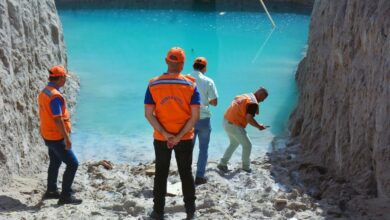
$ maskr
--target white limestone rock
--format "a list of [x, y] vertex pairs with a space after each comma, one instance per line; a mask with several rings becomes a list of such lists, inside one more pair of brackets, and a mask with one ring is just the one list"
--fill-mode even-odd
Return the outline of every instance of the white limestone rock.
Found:
[[[42, 163], [47, 157], [46, 149], [40, 137], [38, 126], [39, 121], [37, 107], [37, 95], [47, 82], [48, 75], [47, 68], [56, 64], [67, 65], [62, 29], [53, 0], [41, 0], [37, 1], [21, 0], [1, 0], [0, 5], [0, 120], [0, 186], [9, 181], [11, 175], [24, 175], [39, 171], [43, 167], [47, 165]], [[78, 83], [76, 77], [72, 77], [66, 89], [66, 94], [70, 99], [70, 106], [74, 105]]]
[[354, 1], [315, 1], [310, 27], [309, 44], [307, 55], [300, 64], [296, 76], [300, 93], [299, 102], [290, 119], [290, 128], [293, 136], [298, 136], [302, 145], [301, 150], [305, 157], [313, 163], [319, 163], [328, 168], [338, 176], [344, 178], [352, 184], [359, 193], [390, 197], [390, 39], [390, 1], [386, 0], [367, 1], [363, 0]]

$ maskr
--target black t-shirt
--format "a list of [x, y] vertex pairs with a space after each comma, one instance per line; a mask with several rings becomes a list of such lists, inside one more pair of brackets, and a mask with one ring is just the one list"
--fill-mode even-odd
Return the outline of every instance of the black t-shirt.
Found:
[[247, 107], [246, 113], [249, 114], [250, 114], [254, 117], [258, 110], [258, 104], [256, 104], [252, 103], [254, 104], [249, 104]]

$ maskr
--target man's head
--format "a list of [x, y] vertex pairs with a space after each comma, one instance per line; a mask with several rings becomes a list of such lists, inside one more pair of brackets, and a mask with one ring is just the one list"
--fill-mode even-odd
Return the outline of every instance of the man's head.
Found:
[[203, 73], [204, 74], [207, 70], [207, 59], [204, 57], [198, 57], [194, 60], [193, 69], [195, 70]]
[[68, 75], [67, 71], [66, 70], [63, 66], [59, 65], [54, 65], [56, 66], [53, 66], [48, 70], [49, 74], [49, 81], [54, 83], [58, 86], [60, 87], [64, 86], [65, 82], [66, 82], [66, 78]]
[[168, 66], [168, 72], [171, 73], [179, 73], [183, 70], [185, 58], [185, 54], [183, 49], [179, 47], [174, 47], [169, 50], [165, 59]]
[[260, 87], [254, 94], [258, 102], [262, 102], [263, 101], [268, 97], [268, 93], [267, 89], [263, 88], [265, 87]]

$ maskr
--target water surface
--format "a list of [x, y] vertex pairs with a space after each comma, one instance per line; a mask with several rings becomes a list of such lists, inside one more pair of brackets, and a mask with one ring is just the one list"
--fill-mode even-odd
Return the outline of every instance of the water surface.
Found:
[[[253, 142], [252, 158], [268, 150], [274, 137], [285, 136], [288, 117], [296, 102], [297, 96], [294, 74], [306, 46], [309, 20], [309, 16], [291, 13], [272, 13], [278, 28], [273, 29], [264, 13], [242, 12], [207, 12], [143, 10], [60, 10], [59, 14], [63, 25], [68, 55], [69, 68], [81, 77], [81, 89], [76, 112], [72, 119], [75, 121], [73, 137], [74, 149], [81, 160], [106, 158], [114, 161], [135, 163], [153, 159], [152, 129], [144, 117], [143, 100], [148, 80], [166, 71], [165, 57], [167, 50], [173, 46], [180, 46], [186, 51], [187, 59], [184, 69], [185, 74], [191, 72], [193, 59], [198, 56], [206, 56], [209, 62], [207, 75], [214, 79], [219, 93], [219, 106], [212, 108], [212, 134], [209, 152], [211, 159], [220, 159], [229, 141], [222, 128], [223, 113], [235, 95], [254, 91], [261, 85], [269, 90], [269, 98], [260, 106], [260, 115], [256, 117], [259, 122], [272, 126], [268, 130], [261, 132], [249, 126], [247, 130]], [[235, 153], [234, 159], [240, 158], [241, 148]]]

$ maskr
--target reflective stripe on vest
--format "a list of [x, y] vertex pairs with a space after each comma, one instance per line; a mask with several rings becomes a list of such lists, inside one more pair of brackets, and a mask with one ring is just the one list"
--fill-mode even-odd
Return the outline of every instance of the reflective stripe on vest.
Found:
[[48, 96], [51, 97], [52, 95], [52, 94], [49, 90], [45, 88], [42, 92]]
[[[196, 86], [194, 77], [187, 77], [181, 74], [164, 74], [149, 81], [149, 90], [155, 103], [155, 114], [158, 120], [168, 132], [175, 134], [179, 133], [187, 121], [191, 116], [191, 100]], [[192, 129], [182, 137], [182, 140], [192, 139], [195, 131]], [[166, 141], [165, 137], [159, 132], [155, 130], [154, 133], [154, 139]]]

